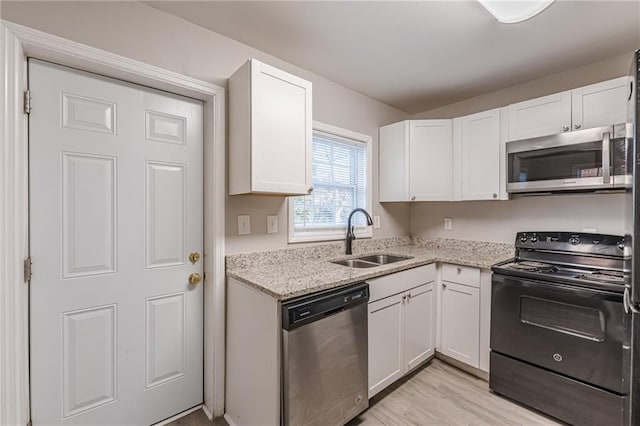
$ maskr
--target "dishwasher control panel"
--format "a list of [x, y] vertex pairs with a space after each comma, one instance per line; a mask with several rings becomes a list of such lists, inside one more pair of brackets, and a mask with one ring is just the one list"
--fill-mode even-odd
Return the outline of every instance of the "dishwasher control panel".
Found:
[[369, 291], [368, 284], [364, 283], [360, 283], [353, 286], [341, 289], [329, 291], [300, 298], [287, 302], [282, 305], [282, 327], [286, 330], [291, 330], [303, 325], [344, 310], [354, 305], [367, 302], [369, 298]]

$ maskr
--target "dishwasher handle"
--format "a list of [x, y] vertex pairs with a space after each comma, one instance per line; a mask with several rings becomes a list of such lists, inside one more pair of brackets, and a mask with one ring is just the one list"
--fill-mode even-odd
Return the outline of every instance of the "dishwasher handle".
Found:
[[343, 311], [357, 305], [368, 302], [369, 298], [369, 288], [367, 283], [360, 283], [343, 289], [329, 291], [292, 300], [282, 305], [282, 329], [289, 331]]

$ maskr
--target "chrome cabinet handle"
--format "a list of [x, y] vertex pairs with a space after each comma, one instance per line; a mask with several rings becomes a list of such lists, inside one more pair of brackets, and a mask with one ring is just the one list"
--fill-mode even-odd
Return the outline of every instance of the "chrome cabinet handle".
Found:
[[496, 199], [497, 198], [497, 194], [495, 193], [493, 193], [492, 196], [493, 199]]
[[461, 273], [462, 271], [462, 270], [459, 266], [457, 269], [457, 273]]
[[442, 285], [443, 288], [447, 288], [447, 284], [443, 282]]
[[313, 187], [309, 187], [308, 189], [308, 193], [311, 194], [313, 191]]
[[413, 201], [417, 198], [414, 196], [412, 196], [411, 199]]
[[402, 303], [405, 303], [407, 298], [407, 295], [403, 295], [402, 298]]
[[570, 127], [566, 125], [565, 124], [562, 128], [562, 131], [565, 132], [570, 130]]
[[581, 124], [574, 124], [574, 129], [576, 129], [576, 130], [581, 128], [582, 127]]

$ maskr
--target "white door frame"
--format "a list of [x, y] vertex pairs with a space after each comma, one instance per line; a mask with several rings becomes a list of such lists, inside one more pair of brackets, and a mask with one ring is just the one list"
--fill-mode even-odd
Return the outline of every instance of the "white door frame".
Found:
[[[23, 111], [23, 94], [27, 87], [27, 57], [32, 57], [198, 99], [204, 101], [204, 267], [206, 275], [204, 293], [204, 409], [209, 417], [224, 415], [225, 321], [225, 266], [224, 262], [225, 202], [225, 89], [206, 82], [6, 21], [0, 20], [0, 139], [0, 425], [26, 425], [30, 420], [29, 397], [29, 307], [28, 284], [24, 282], [23, 261], [28, 255], [28, 120]], [[34, 259], [34, 274], [38, 269], [38, 259]]]

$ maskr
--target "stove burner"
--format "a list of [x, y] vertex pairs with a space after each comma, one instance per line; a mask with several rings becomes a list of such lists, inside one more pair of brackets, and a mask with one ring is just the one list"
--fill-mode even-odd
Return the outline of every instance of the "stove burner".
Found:
[[617, 271], [595, 271], [589, 274], [582, 274], [576, 278], [592, 281], [596, 281], [618, 283], [626, 283], [627, 279], [623, 272]]
[[508, 268], [518, 270], [529, 272], [552, 272], [557, 269], [552, 265], [539, 262], [529, 261], [522, 261], [508, 265], [507, 266]]

